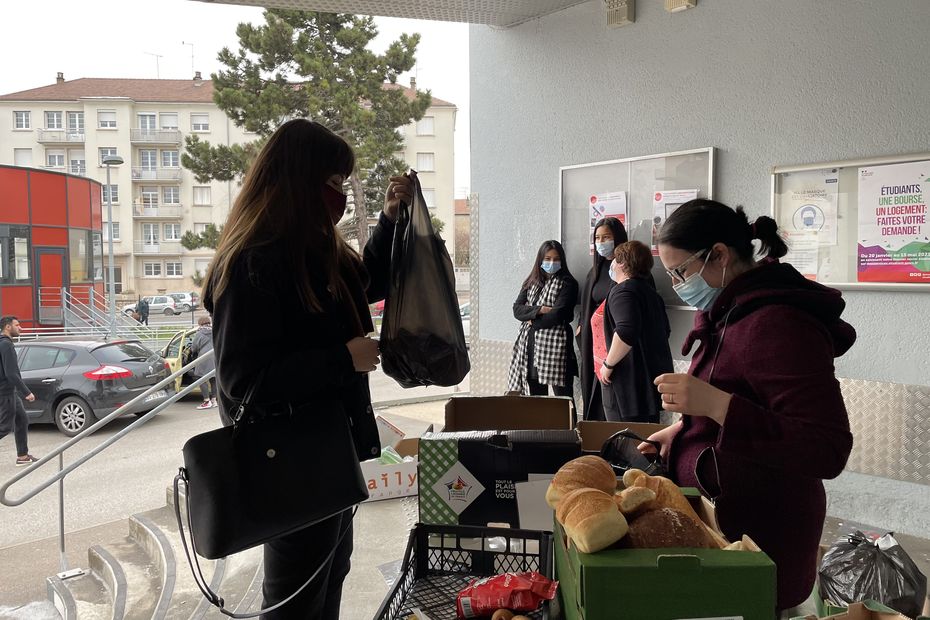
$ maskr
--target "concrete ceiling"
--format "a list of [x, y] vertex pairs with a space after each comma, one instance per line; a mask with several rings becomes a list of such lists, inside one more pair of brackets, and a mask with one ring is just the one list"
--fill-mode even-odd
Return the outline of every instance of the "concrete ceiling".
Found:
[[591, 0], [200, 0], [206, 2], [275, 8], [309, 10], [441, 21], [465, 22], [503, 27], [513, 26]]

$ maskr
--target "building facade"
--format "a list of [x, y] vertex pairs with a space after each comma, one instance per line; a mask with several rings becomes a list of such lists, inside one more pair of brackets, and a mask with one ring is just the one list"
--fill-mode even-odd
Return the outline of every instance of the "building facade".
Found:
[[[197, 290], [214, 252], [206, 247], [188, 251], [180, 242], [185, 232], [202, 233], [210, 223], [220, 228], [226, 220], [238, 189], [237, 182], [199, 182], [181, 164], [185, 136], [194, 135], [217, 146], [248, 142], [258, 137], [239, 128], [213, 103], [213, 82], [201, 79], [199, 71], [192, 80], [112, 79], [84, 78], [68, 81], [59, 73], [55, 84], [0, 96], [0, 163], [84, 176], [102, 183], [104, 247], [113, 234], [116, 293], [139, 295]], [[406, 144], [402, 158], [419, 172], [424, 195], [432, 212], [447, 225], [446, 237], [452, 254], [453, 194], [453, 148], [456, 105], [436, 98], [423, 119], [402, 129]], [[109, 169], [109, 183], [103, 157], [118, 154], [125, 162]], [[108, 214], [107, 199], [112, 199], [112, 221]], [[413, 98], [415, 82], [404, 91]]]

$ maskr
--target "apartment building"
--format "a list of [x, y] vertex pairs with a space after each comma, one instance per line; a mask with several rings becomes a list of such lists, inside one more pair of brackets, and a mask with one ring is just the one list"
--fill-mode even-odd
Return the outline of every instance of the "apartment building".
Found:
[[[179, 241], [186, 231], [201, 233], [208, 224], [224, 224], [238, 189], [237, 182], [199, 182], [179, 163], [186, 135], [196, 135], [216, 145], [248, 142], [258, 137], [236, 127], [214, 103], [212, 81], [201, 79], [199, 71], [192, 80], [83, 78], [69, 81], [59, 72], [55, 84], [0, 96], [0, 163], [47, 169], [86, 176], [103, 184], [103, 209], [104, 261], [107, 266], [107, 240], [113, 235], [116, 291], [140, 295], [200, 289], [197, 283], [206, 271], [214, 251], [207, 249], [186, 250]], [[447, 225], [446, 236], [452, 254], [453, 200], [453, 142], [456, 105], [435, 98], [423, 119], [402, 129], [407, 143], [402, 157], [419, 172], [424, 194], [432, 212]], [[118, 154], [125, 163], [111, 167], [109, 184], [103, 157]], [[386, 88], [402, 88], [413, 98], [414, 81], [409, 88], [388, 84]], [[107, 214], [107, 199], [112, 200], [112, 221]]]

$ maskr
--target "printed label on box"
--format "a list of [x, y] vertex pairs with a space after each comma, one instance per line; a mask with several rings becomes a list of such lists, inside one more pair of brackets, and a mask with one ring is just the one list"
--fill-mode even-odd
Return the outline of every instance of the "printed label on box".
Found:
[[433, 491], [459, 516], [485, 489], [481, 483], [457, 460], [438, 480], [432, 487]]

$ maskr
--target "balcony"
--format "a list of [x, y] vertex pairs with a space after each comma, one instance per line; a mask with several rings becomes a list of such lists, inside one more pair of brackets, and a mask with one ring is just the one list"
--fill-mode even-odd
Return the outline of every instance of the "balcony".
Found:
[[181, 168], [147, 168], [132, 166], [132, 181], [165, 181], [176, 182], [181, 180]]
[[133, 202], [133, 217], [137, 219], [180, 219], [183, 214], [182, 205], [160, 205], [151, 201], [143, 202], [137, 200]]
[[181, 143], [182, 136], [180, 131], [176, 129], [150, 129], [132, 128], [130, 134], [131, 143], [136, 144], [157, 144], [161, 145], [168, 144], [177, 145]]
[[134, 253], [138, 255], [180, 255], [182, 247], [180, 243], [175, 241], [165, 242], [153, 242], [142, 240], [136, 240], [134, 243]]
[[37, 129], [37, 141], [42, 144], [83, 144], [85, 141], [85, 134], [83, 130], [59, 130]]

